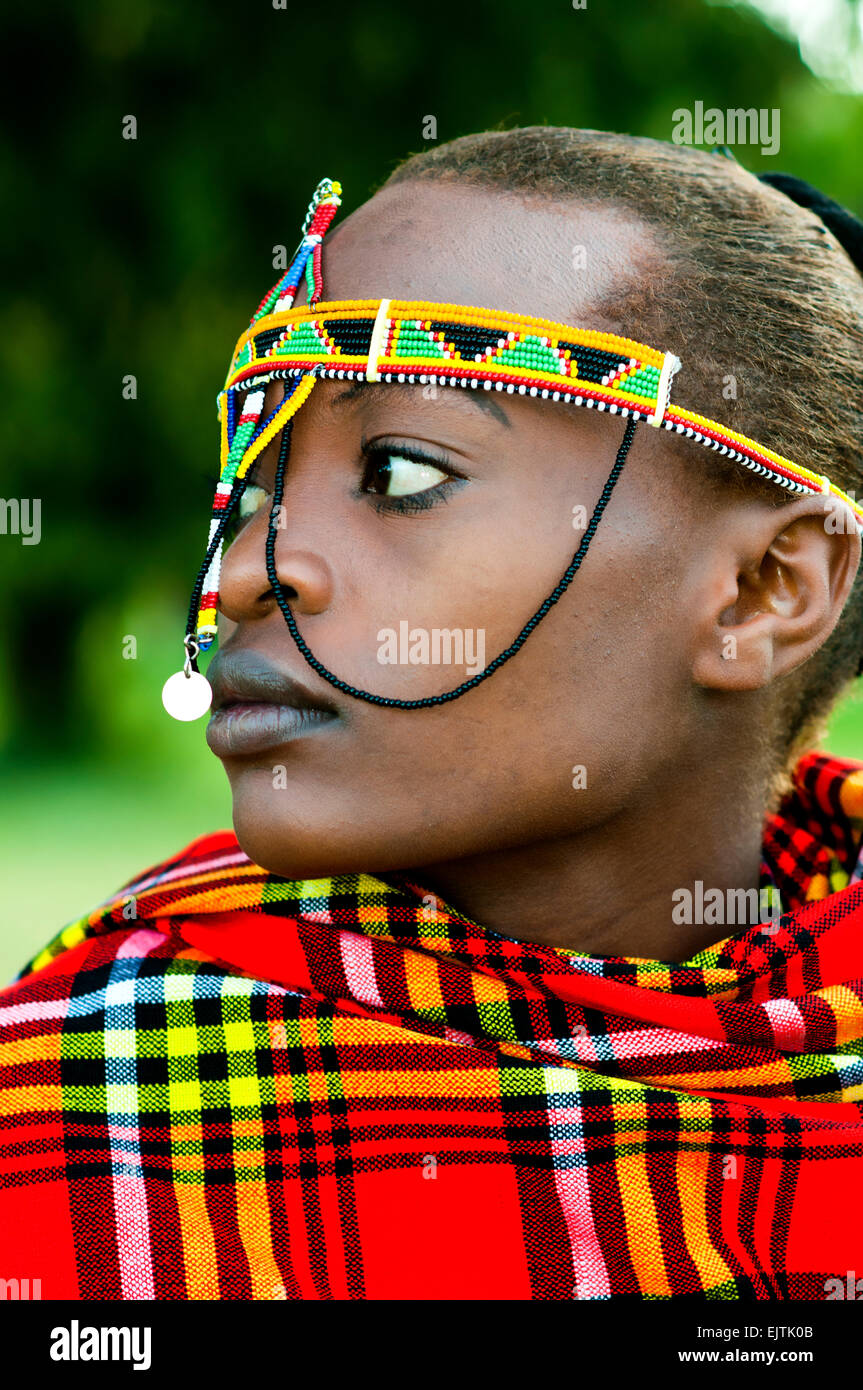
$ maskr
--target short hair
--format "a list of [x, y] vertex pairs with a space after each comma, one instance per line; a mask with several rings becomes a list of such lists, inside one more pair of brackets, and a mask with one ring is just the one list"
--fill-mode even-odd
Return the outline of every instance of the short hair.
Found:
[[[470, 134], [411, 156], [398, 165], [383, 186], [409, 181], [444, 180], [594, 203], [613, 203], [661, 232], [668, 270], [659, 285], [626, 287], [623, 297], [599, 308], [616, 316], [627, 336], [679, 353], [686, 367], [686, 407], [715, 419], [832, 479], [842, 490], [859, 496], [863, 472], [863, 278], [848, 255], [816, 215], [757, 178], [733, 159], [647, 138], [598, 131], [539, 126]], [[787, 772], [802, 752], [821, 739], [829, 711], [855, 678], [863, 649], [863, 564], [838, 624], [823, 646], [796, 672], [784, 698], [776, 741], [780, 791], [787, 788]], [[697, 467], [710, 487], [732, 488], [786, 505], [790, 494], [711, 452]], [[733, 378], [741, 390], [724, 389]]]

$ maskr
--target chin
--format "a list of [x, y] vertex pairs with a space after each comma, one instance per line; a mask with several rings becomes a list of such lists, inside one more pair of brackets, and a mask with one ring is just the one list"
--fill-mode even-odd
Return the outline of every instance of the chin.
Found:
[[327, 816], [326, 801], [310, 799], [312, 806], [293, 800], [289, 812], [281, 798], [234, 794], [233, 825], [240, 846], [253, 862], [271, 872], [290, 879], [328, 878], [347, 873], [382, 872], [394, 867], [384, 852], [385, 836], [376, 836], [368, 824], [360, 830], [344, 811], [339, 816]]

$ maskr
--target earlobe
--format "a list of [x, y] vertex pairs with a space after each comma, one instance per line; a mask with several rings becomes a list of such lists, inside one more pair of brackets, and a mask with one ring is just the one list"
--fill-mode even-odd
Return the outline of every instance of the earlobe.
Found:
[[744, 514], [737, 552], [733, 543], [724, 551], [734, 570], [717, 576], [713, 609], [707, 612], [693, 663], [693, 678], [698, 686], [729, 691], [757, 690], [802, 665], [823, 645], [838, 622], [852, 588], [861, 557], [861, 539], [853, 517], [846, 528], [829, 525], [822, 497], [808, 496], [780, 509], [754, 515], [750, 506]]

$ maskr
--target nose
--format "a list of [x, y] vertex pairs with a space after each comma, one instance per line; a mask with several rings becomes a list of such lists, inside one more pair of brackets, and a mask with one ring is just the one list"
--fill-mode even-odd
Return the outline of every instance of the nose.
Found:
[[[218, 610], [234, 623], [267, 617], [278, 605], [267, 574], [265, 551], [267, 529], [270, 524], [270, 507], [264, 506], [254, 518], [248, 521], [223, 556]], [[275, 531], [274, 558], [277, 578], [284, 595], [298, 615], [314, 615], [325, 611], [331, 603], [333, 594], [333, 574], [323, 557], [284, 525], [276, 525]], [[287, 514], [287, 487], [278, 521], [282, 522]]]

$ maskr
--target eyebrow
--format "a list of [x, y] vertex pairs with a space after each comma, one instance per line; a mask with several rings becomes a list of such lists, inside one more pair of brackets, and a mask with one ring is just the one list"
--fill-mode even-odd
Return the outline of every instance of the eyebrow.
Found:
[[[491, 395], [483, 390], [471, 390], [453, 394], [491, 415], [508, 429], [512, 429], [512, 423], [504, 410]], [[370, 388], [376, 391], [378, 383], [362, 381], [357, 381], [333, 398], [332, 405], [340, 406], [354, 400]], [[397, 383], [384, 383], [386, 389], [416, 390], [415, 383]]]

